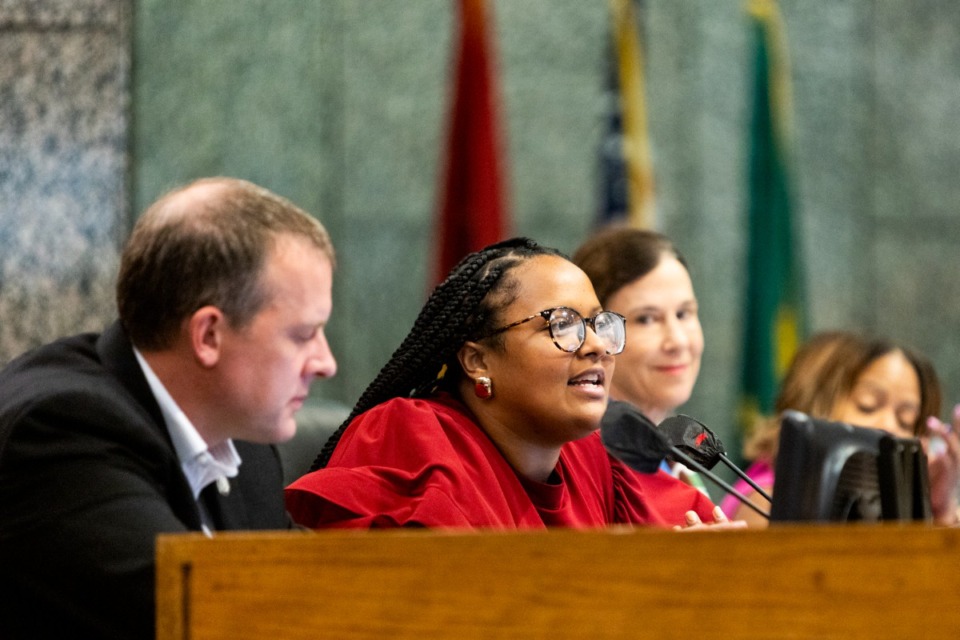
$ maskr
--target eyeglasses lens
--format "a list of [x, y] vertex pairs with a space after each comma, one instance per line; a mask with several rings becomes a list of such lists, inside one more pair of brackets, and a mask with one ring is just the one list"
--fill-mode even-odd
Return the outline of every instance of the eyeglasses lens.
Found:
[[612, 354], [617, 354], [621, 352], [625, 344], [625, 328], [624, 323], [621, 317], [611, 312], [602, 312], [595, 317], [594, 322], [594, 329], [607, 348], [607, 353]]
[[575, 311], [568, 308], [560, 307], [552, 311], [549, 320], [551, 335], [556, 343], [564, 352], [575, 352], [580, 348], [585, 338], [585, 324], [581, 316]]

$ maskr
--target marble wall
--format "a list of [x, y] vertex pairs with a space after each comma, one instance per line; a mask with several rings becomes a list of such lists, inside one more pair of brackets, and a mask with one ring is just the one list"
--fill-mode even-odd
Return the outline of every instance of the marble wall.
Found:
[[30, 347], [63, 334], [99, 329], [114, 316], [113, 287], [118, 245], [128, 226], [126, 181], [129, 89], [129, 11], [125, 0], [3, 0], [0, 4], [0, 363]]
[[[454, 17], [450, 0], [232, 0], [45, 1], [0, 0], [0, 199], [0, 247], [0, 355], [7, 357], [34, 340], [98, 323], [112, 312], [109, 291], [117, 240], [126, 232], [126, 206], [136, 213], [171, 186], [202, 175], [229, 174], [254, 180], [300, 203], [327, 224], [340, 251], [331, 339], [341, 364], [337, 379], [316, 386], [318, 398], [351, 405], [408, 329], [426, 293], [431, 227], [448, 103]], [[960, 6], [948, 0], [843, 0], [831, 3], [781, 0], [793, 66], [795, 183], [813, 328], [861, 327], [912, 343], [932, 356], [945, 381], [948, 402], [960, 399], [960, 306], [955, 275], [960, 272], [958, 200], [960, 79]], [[659, 200], [659, 227], [674, 238], [691, 261], [708, 344], [701, 379], [687, 412], [702, 417], [732, 442], [740, 355], [751, 33], [740, 0], [645, 0], [648, 104]], [[493, 0], [514, 230], [571, 251], [589, 230], [597, 203], [597, 152], [603, 130], [607, 3], [578, 0]], [[134, 65], [127, 92], [130, 46]]]

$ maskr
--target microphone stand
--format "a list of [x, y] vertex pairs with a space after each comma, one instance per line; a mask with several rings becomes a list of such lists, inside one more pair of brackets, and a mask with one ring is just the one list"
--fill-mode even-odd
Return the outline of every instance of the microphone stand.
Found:
[[769, 520], [770, 514], [751, 502], [748, 498], [717, 476], [703, 466], [681, 451], [675, 446], [671, 446], [671, 452], [672, 456], [710, 480], [735, 497], [741, 502], [763, 517]]
[[758, 493], [769, 502], [772, 504], [772, 497], [765, 491], [752, 479], [744, 472], [733, 463], [729, 459], [724, 453], [720, 453], [718, 457], [720, 461], [722, 461], [742, 479], [746, 482]]

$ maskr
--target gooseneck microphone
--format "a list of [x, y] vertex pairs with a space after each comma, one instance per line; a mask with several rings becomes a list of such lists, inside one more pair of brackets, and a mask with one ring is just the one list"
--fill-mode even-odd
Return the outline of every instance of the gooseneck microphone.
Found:
[[712, 469], [718, 461], [722, 462], [755, 490], [760, 495], [772, 504], [772, 497], [751, 478], [739, 468], [727, 457], [723, 443], [715, 433], [698, 420], [686, 415], [681, 414], [666, 418], [657, 428], [672, 445], [707, 468]]
[[610, 401], [606, 412], [601, 422], [601, 439], [608, 452], [635, 471], [648, 474], [656, 472], [664, 458], [680, 462], [693, 469], [763, 517], [769, 519], [769, 514], [761, 509], [733, 487], [711, 472], [699, 459], [713, 467], [718, 459], [726, 458], [721, 441], [706, 427], [688, 416], [675, 416], [664, 421], [659, 428], [637, 409], [628, 403], [620, 401]]

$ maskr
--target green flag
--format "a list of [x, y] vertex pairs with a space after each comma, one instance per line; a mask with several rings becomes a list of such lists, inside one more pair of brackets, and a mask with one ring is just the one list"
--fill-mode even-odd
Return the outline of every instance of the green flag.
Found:
[[799, 267], [799, 243], [794, 228], [788, 163], [790, 101], [789, 72], [782, 26], [776, 4], [773, 0], [752, 0], [749, 5], [752, 28], [756, 38], [753, 110], [750, 133], [748, 227], [749, 239], [744, 327], [744, 355], [742, 377], [742, 426], [750, 429], [757, 417], [771, 413], [781, 378], [805, 333], [802, 277]]

